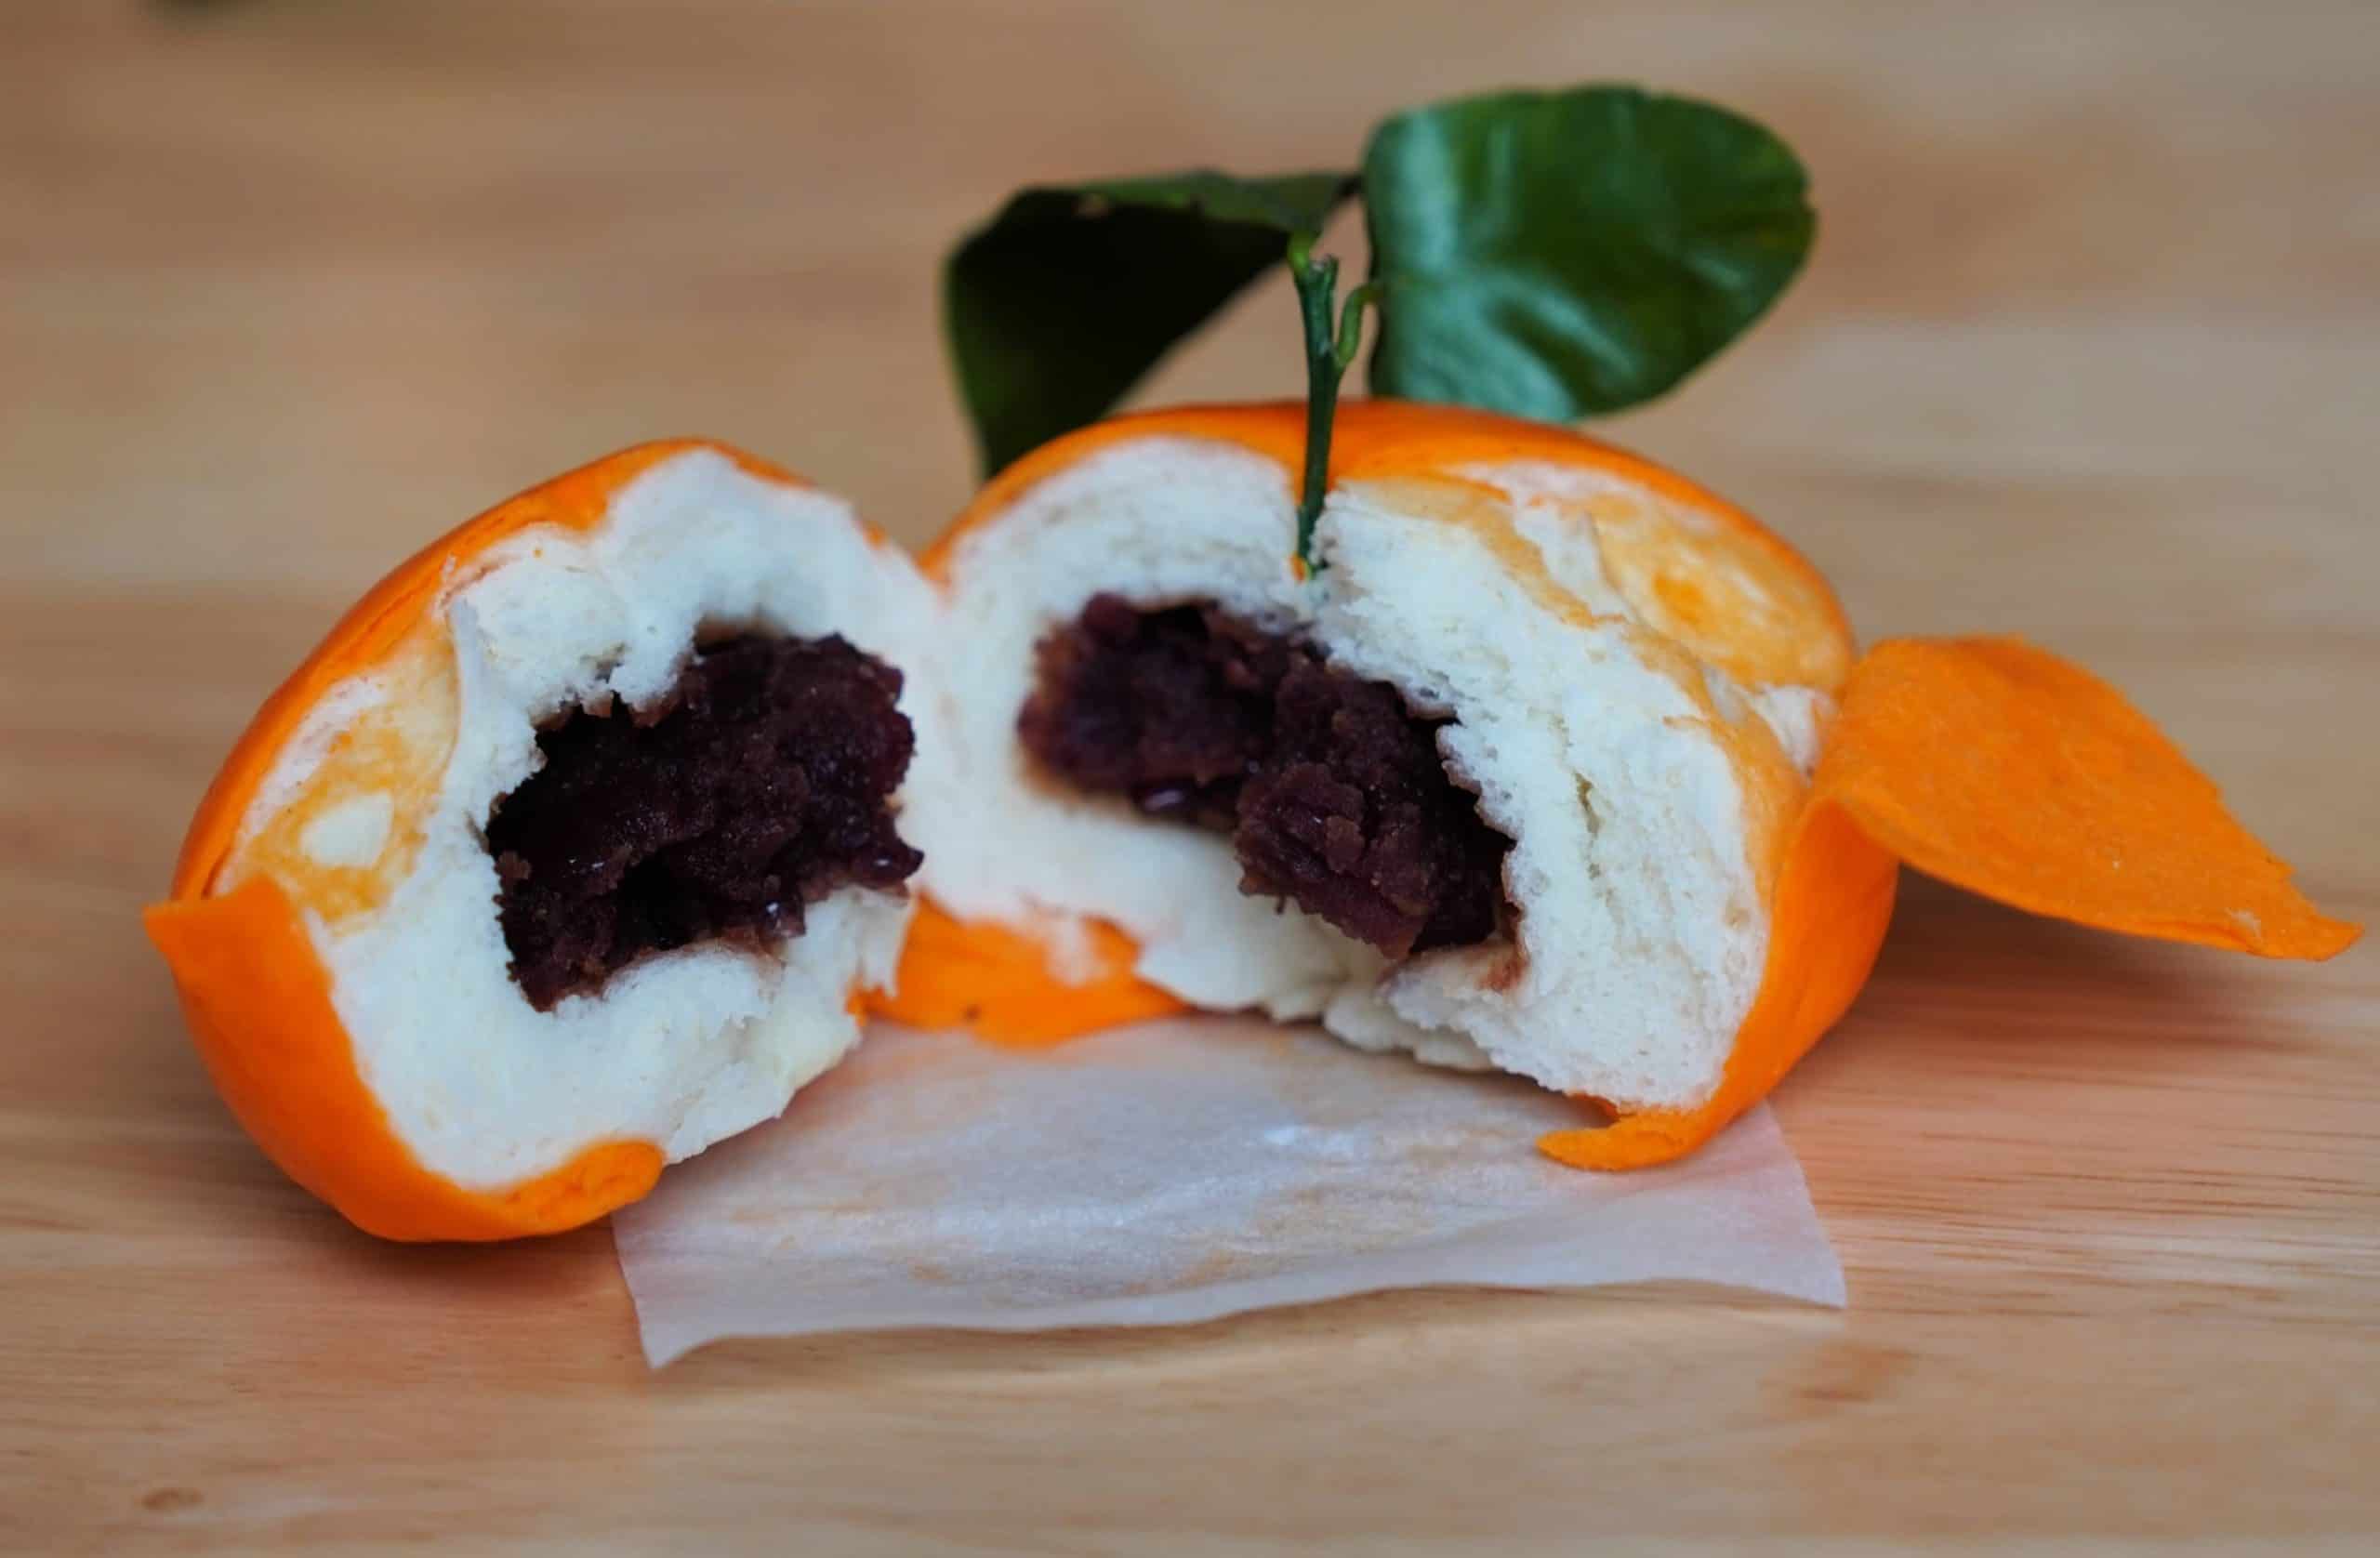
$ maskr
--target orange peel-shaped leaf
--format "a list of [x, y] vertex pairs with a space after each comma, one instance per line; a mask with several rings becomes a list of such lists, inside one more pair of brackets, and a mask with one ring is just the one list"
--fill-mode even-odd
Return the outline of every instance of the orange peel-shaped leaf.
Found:
[[2082, 667], [2013, 638], [1891, 640], [1875, 646], [1854, 672], [1819, 778], [1819, 790], [1907, 865], [2012, 906], [2109, 931], [2287, 958], [2325, 959], [2350, 945], [2360, 928], [2322, 916], [2291, 883], [2291, 871], [2229, 814], [2215, 786], [2114, 688]]

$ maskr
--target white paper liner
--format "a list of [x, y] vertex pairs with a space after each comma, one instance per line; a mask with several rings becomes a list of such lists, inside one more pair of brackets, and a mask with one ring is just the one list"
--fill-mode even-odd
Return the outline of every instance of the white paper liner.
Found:
[[1382, 1289], [1432, 1286], [1558, 1288], [1662, 1279], [1700, 1281], [1841, 1306], [1844, 1281], [1790, 1148], [1764, 1106], [1683, 1163], [1619, 1176], [1564, 1168], [1534, 1152], [1539, 1133], [1580, 1123], [1577, 1106], [1515, 1079], [1455, 1074], [1347, 1049], [1316, 1031], [1230, 1017], [1152, 1023], [1030, 1053], [879, 1023], [851, 1060], [803, 1091], [784, 1116], [667, 1172], [651, 1198], [615, 1215], [615, 1239], [650, 1363], [656, 1367], [716, 1339], [916, 1327], [1003, 1330], [1177, 1324]]

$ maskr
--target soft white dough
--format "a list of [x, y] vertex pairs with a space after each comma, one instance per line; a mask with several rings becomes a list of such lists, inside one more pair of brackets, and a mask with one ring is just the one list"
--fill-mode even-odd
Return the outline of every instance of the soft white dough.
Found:
[[[546, 1014], [533, 1010], [510, 979], [496, 909], [497, 877], [479, 831], [494, 802], [534, 771], [536, 723], [559, 709], [612, 696], [641, 705], [669, 687], [702, 627], [754, 625], [809, 638], [836, 632], [906, 672], [902, 706], [927, 746], [937, 713], [923, 668], [938, 610], [932, 589], [898, 549], [872, 544], [840, 499], [760, 480], [708, 450], [678, 455], [642, 473], [615, 497], [607, 520], [588, 534], [539, 528], [492, 548], [443, 602], [455, 647], [461, 705], [455, 748], [411, 872], [382, 908], [334, 929], [316, 919], [311, 928], [364, 1077], [424, 1166], [467, 1187], [498, 1189], [555, 1168], [598, 1142], [652, 1140], [674, 1161], [782, 1111], [796, 1089], [840, 1059], [859, 1035], [845, 1000], [853, 984], [888, 984], [913, 905], [906, 896], [847, 888], [809, 909], [807, 929], [771, 956], [712, 944], [648, 957]], [[294, 743], [259, 798], [292, 795], [324, 747]]]
[[1422, 955], [1390, 971], [1382, 990], [1391, 1008], [1409, 1023], [1460, 1033], [1498, 1065], [1554, 1088], [1637, 1106], [1681, 1105], [1707, 1097], [1758, 981], [1766, 924], [1749, 855], [1741, 786], [1705, 711], [1670, 677], [1641, 663], [1624, 622], [1582, 625], [1545, 607], [1467, 530], [1377, 508], [1359, 488], [1326, 510], [1317, 538], [1327, 563], [1314, 637], [1336, 665], [1457, 717], [1439, 737], [1452, 769], [1480, 789], [1482, 816], [1514, 841], [1505, 865], [1507, 892], [1520, 912], [1517, 978], [1499, 977], [1511, 949], [1492, 944]]
[[[1604, 579], [1591, 528], [1520, 500], [1533, 472], [1511, 472], [1515, 527], [1543, 556], [1552, 583], [1604, 619], [1587, 623], [1533, 593], [1465, 527], [1385, 509], [1360, 486], [1333, 493], [1316, 534], [1326, 569], [1308, 586], [1290, 574], [1294, 497], [1279, 467], [1257, 455], [1197, 439], [1151, 437], [1103, 449], [1021, 495], [998, 519], [961, 537], [950, 559], [946, 792], [916, 805], [925, 888], [956, 913], [1029, 926], [1087, 915], [1117, 923], [1141, 944], [1140, 974], [1196, 1005], [1312, 1017], [1362, 1048], [1404, 1050], [1438, 1063], [1494, 1067], [1632, 1107], [1689, 1106], [1708, 1097], [1759, 982], [1767, 935], [1742, 788], [1707, 706], [1641, 658], [1624, 601]], [[1034, 643], [1103, 589], [1151, 605], [1197, 598], [1316, 643], [1337, 666], [1393, 683], [1419, 706], [1457, 718], [1440, 738], [1452, 771], [1480, 791], [1482, 815], [1513, 839], [1506, 890], [1519, 910], [1519, 948], [1506, 942], [1429, 953], [1396, 967], [1304, 912], [1243, 894], [1229, 840], [1203, 830], [1150, 824], [1118, 801], [1068, 793], [1028, 770], [1013, 724], [1035, 679]], [[1791, 725], [1816, 708], [1758, 690], [1750, 706]]]

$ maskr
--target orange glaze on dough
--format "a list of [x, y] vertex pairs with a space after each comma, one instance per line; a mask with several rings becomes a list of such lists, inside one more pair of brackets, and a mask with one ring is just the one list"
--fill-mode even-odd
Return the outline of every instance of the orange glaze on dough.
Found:
[[[259, 709], [203, 798], [182, 846], [168, 901], [148, 908], [143, 923], [171, 968], [194, 1039], [228, 1104], [265, 1152], [293, 1178], [367, 1231], [400, 1240], [482, 1240], [561, 1231], [588, 1222], [647, 1193], [663, 1165], [658, 1145], [632, 1140], [590, 1146], [560, 1168], [496, 1193], [470, 1191], [425, 1169], [390, 1126], [361, 1075], [307, 929], [304, 910], [337, 918], [377, 906], [403, 872], [311, 869], [279, 881], [274, 867], [298, 857], [276, 825], [263, 831], [243, 880], [218, 883], [254, 798], [310, 712], [328, 692], [358, 675], [400, 669], [423, 654], [425, 638], [451, 661], [451, 647], [432, 610], [491, 547], [538, 525], [584, 532], [602, 522], [618, 491], [664, 459], [699, 448], [719, 451], [759, 478], [790, 486], [808, 485], [791, 473], [727, 447], [694, 439], [640, 444], [531, 489], [454, 530], [390, 572], [358, 602]], [[324, 765], [381, 775], [413, 766], [390, 757], [367, 720], [362, 742], [334, 746]], [[311, 785], [296, 799], [311, 813], [336, 799]], [[323, 900], [293, 903], [290, 887]]]
[[[1612, 1170], [1655, 1165], [1688, 1154], [1764, 1097], [1848, 1008], [1869, 976], [1889, 920], [1900, 861], [2020, 907], [2122, 931], [2296, 957], [2328, 957], [2353, 941], [2358, 928], [2323, 918], [2288, 884], [2288, 871], [2223, 811], [2214, 786], [2115, 693], [2080, 668], [2010, 640], [1893, 640], [1854, 666], [1850, 632], [1824, 579], [1782, 541], [1724, 500], [1642, 458], [1564, 429], [1464, 410], [1389, 401], [1342, 404], [1332, 451], [1332, 481], [1448, 477], [1477, 465], [1541, 460], [1633, 482], [1717, 526], [1699, 537], [1632, 531], [1622, 545], [1658, 610], [1650, 615], [1714, 663], [1778, 663], [1778, 623], [1758, 625], [1767, 642], [1726, 643], [1738, 599], [1714, 551], [1810, 611], [1783, 656], [1843, 699], [1816, 776], [1776, 863], [1765, 975], [1712, 1097], [1697, 1109], [1623, 1112], [1607, 1126], [1550, 1133], [1539, 1145], [1565, 1164]], [[997, 1010], [1004, 1038], [1052, 1041], [1170, 1004], [1172, 997], [1126, 975], [1137, 949], [1114, 927], [1098, 928], [1111, 954], [1093, 986], [1067, 984], [1029, 940], [996, 924], [961, 924], [928, 905], [935, 928], [904, 957], [902, 1002], [933, 1021], [982, 1023]], [[1302, 406], [1288, 403], [1180, 409], [1113, 419], [1033, 451], [998, 476], [922, 559], [929, 574], [945, 583], [955, 546], [1038, 482], [1103, 448], [1143, 437], [1210, 438], [1272, 457], [1293, 481], [1302, 447]]]

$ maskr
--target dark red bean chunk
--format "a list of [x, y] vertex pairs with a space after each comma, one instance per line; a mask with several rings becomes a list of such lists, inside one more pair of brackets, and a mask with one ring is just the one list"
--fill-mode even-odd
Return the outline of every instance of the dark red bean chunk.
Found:
[[889, 803], [914, 753], [913, 729], [896, 706], [902, 674], [837, 636], [815, 640], [747, 636], [700, 648], [667, 697], [643, 711], [573, 709], [538, 734], [544, 766], [496, 805], [485, 833], [498, 869], [499, 916], [515, 979], [533, 1006], [548, 1010], [567, 995], [591, 992], [638, 957], [709, 940], [761, 941], [802, 932], [806, 907], [847, 884], [897, 891], [923, 859], [899, 837]]
[[1019, 738], [1048, 772], [1087, 792], [1126, 796], [1144, 812], [1230, 833], [1249, 893], [1287, 899], [1391, 957], [1488, 940], [1509, 917], [1501, 879], [1509, 839], [1479, 818], [1475, 796], [1453, 782], [1436, 747], [1442, 721], [1414, 714], [1393, 686], [1330, 667], [1317, 653], [1198, 602], [1145, 610], [1104, 593], [1038, 646], [1038, 684], [1019, 716]]

